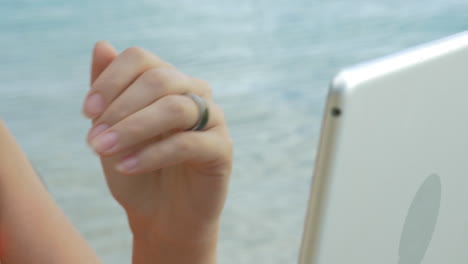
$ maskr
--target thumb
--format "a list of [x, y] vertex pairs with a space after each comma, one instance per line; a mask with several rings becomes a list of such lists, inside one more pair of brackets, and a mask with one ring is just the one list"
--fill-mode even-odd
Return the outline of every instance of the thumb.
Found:
[[105, 41], [98, 41], [95, 45], [92, 57], [91, 76], [91, 84], [95, 83], [94, 82], [105, 69], [113, 60], [117, 56], [117, 52], [112, 45]]

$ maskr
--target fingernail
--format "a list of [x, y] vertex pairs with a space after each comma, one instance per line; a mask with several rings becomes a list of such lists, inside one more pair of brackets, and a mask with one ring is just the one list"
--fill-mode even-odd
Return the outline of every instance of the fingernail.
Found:
[[94, 151], [98, 153], [102, 153], [108, 151], [116, 145], [118, 137], [116, 132], [109, 132], [101, 135], [99, 135], [92, 140], [90, 144]]
[[105, 124], [101, 124], [96, 126], [95, 126], [89, 131], [88, 136], [88, 141], [90, 141], [95, 137], [103, 132], [109, 128], [109, 126]]
[[136, 157], [128, 157], [121, 162], [117, 164], [116, 169], [121, 172], [129, 172], [134, 171], [138, 164], [138, 161]]
[[90, 95], [87, 99], [85, 104], [84, 111], [89, 117], [93, 117], [98, 115], [102, 113], [104, 110], [104, 103], [103, 99], [101, 95], [97, 93]]

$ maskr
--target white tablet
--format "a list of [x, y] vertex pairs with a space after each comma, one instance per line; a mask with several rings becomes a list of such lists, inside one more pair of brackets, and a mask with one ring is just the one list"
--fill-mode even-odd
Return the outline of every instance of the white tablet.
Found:
[[332, 82], [326, 107], [300, 256], [299, 264], [442, 264], [468, 263], [468, 31], [460, 34], [380, 59], [342, 70]]

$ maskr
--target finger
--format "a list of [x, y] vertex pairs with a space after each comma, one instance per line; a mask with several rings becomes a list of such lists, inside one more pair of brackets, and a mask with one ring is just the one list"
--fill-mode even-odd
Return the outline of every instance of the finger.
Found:
[[165, 67], [169, 68], [173, 66], [165, 62], [155, 55], [145, 50], [136, 47], [132, 47], [119, 54], [103, 72], [99, 76], [92, 85], [90, 93], [85, 103], [83, 112], [90, 118], [95, 118], [100, 115], [115, 98], [120, 94], [144, 72], [151, 68]]
[[91, 85], [98, 77], [104, 70], [113, 60], [117, 56], [117, 52], [112, 46], [112, 45], [105, 41], [98, 41], [95, 45], [92, 58], [91, 75]]
[[118, 97], [110, 105], [96, 121], [96, 125], [103, 123], [111, 126], [149, 105], [168, 95], [175, 94], [193, 93], [205, 97], [211, 97], [211, 89], [208, 83], [204, 83], [192, 77], [186, 75], [172, 68], [154, 68], [145, 72]]
[[232, 154], [232, 144], [229, 138], [222, 133], [217, 129], [213, 129], [202, 133], [192, 132], [184, 132], [175, 134], [164, 140], [156, 142], [136, 153], [129, 155], [117, 164], [116, 169], [123, 174], [137, 174], [153, 172], [160, 169], [169, 167], [188, 162], [200, 168], [204, 166], [223, 166], [229, 161]]
[[[94, 151], [101, 155], [111, 155], [128, 149], [143, 142], [170, 134], [191, 129], [197, 122], [200, 117], [199, 109], [197, 104], [190, 97], [182, 95], [169, 95], [162, 98], [156, 102], [130, 116], [108, 129], [103, 133], [91, 140], [90, 144]], [[216, 106], [212, 101], [207, 102], [210, 111], [208, 123], [205, 129], [208, 130], [221, 122], [222, 117], [220, 108]], [[102, 124], [97, 128], [101, 129], [106, 124]]]

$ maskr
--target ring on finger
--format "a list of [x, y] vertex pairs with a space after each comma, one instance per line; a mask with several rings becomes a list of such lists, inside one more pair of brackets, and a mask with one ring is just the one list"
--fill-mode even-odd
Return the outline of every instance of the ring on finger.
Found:
[[199, 111], [199, 117], [197, 121], [193, 127], [187, 130], [190, 131], [200, 131], [204, 130], [208, 122], [209, 118], [209, 109], [207, 104], [205, 100], [201, 97], [195, 94], [191, 93], [190, 93], [183, 94], [189, 97], [197, 104]]

